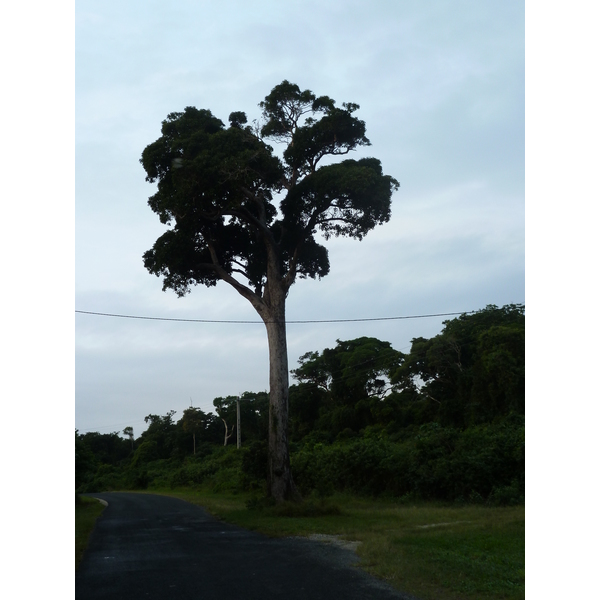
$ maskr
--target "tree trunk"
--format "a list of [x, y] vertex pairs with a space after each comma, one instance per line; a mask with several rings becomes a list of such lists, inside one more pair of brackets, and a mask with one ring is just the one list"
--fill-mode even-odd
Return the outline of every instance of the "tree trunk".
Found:
[[267, 331], [269, 355], [269, 378], [270, 382], [269, 401], [269, 434], [268, 493], [278, 503], [288, 500], [300, 501], [301, 497], [295, 487], [291, 474], [288, 439], [288, 413], [289, 379], [286, 335], [285, 304], [289, 287], [293, 281], [293, 277], [289, 277], [284, 281], [281, 275], [281, 261], [280, 252], [270, 233], [264, 239], [267, 251], [267, 277], [261, 297], [225, 273], [222, 277], [253, 305], [265, 324]]
[[224, 422], [225, 428], [224, 446], [227, 446], [227, 442], [228, 440], [232, 435], [235, 428], [235, 424], [233, 427], [231, 433], [228, 433], [228, 426], [225, 420], [221, 416], [222, 421]]
[[276, 300], [271, 296], [270, 314], [264, 316], [268, 339], [270, 375], [269, 412], [269, 448], [268, 487], [270, 495], [279, 503], [285, 500], [299, 500], [300, 496], [293, 482], [290, 465], [288, 438], [288, 411], [289, 381], [285, 313], [285, 294], [283, 293]]

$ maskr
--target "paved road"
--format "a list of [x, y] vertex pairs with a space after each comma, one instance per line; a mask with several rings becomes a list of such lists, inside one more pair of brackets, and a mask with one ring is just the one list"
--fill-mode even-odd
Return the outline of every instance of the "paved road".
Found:
[[396, 600], [408, 598], [352, 566], [357, 560], [354, 552], [318, 542], [293, 538], [274, 539], [218, 521], [199, 507], [178, 499], [155, 495], [127, 493], [102, 493], [92, 495], [109, 503], [98, 521], [86, 553], [76, 574], [76, 600], [188, 600], [325, 600]]

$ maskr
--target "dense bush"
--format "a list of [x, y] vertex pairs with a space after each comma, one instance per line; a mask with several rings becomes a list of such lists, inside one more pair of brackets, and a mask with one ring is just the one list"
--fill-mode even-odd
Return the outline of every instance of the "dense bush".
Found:
[[[429, 423], [412, 430], [412, 435], [400, 440], [392, 441], [383, 429], [375, 426], [366, 429], [360, 436], [353, 434], [341, 435], [331, 444], [310, 439], [291, 454], [294, 479], [304, 497], [315, 495], [323, 499], [337, 491], [374, 496], [385, 494], [399, 498], [434, 499], [455, 502], [486, 502], [497, 505], [515, 504], [524, 501], [525, 473], [524, 416], [514, 415], [495, 423], [474, 426], [462, 430]], [[267, 442], [255, 442], [240, 451], [233, 447], [213, 446], [213, 453], [187, 457], [183, 462], [177, 458], [145, 460], [154, 455], [151, 443], [140, 445], [132, 463], [126, 468], [101, 464], [91, 479], [81, 486], [80, 491], [204, 486], [217, 491], [264, 491], [267, 466]]]
[[268, 467], [268, 445], [266, 440], [256, 440], [242, 450], [242, 471], [249, 480], [261, 481], [267, 479]]
[[129, 488], [130, 486], [125, 473], [123, 469], [107, 464], [103, 464], [99, 466], [94, 475], [81, 485], [78, 491], [82, 493], [120, 490]]
[[392, 442], [384, 437], [363, 437], [327, 445], [318, 443], [305, 447], [291, 457], [295, 480], [304, 495], [314, 491], [321, 494], [335, 490], [367, 495], [391, 494], [400, 498], [408, 494], [414, 497], [454, 501], [482, 499], [498, 504], [510, 503], [524, 496], [524, 423], [522, 417], [512, 417], [497, 424], [473, 427], [462, 431], [432, 423], [422, 426], [414, 437], [402, 442]]
[[158, 445], [156, 441], [152, 440], [142, 442], [136, 450], [130, 465], [135, 468], [146, 464], [151, 461], [158, 459], [159, 456], [158, 451]]
[[97, 469], [98, 465], [96, 456], [88, 445], [82, 440], [77, 431], [76, 430], [75, 443], [75, 485], [76, 491], [80, 490], [85, 484], [92, 480]]
[[[183, 464], [169, 472], [168, 483], [169, 487], [206, 485], [215, 491], [238, 491], [244, 488], [242, 468], [242, 455], [234, 446], [227, 447], [215, 447], [213, 454], [197, 457], [188, 457]], [[155, 483], [160, 485], [160, 480]]]

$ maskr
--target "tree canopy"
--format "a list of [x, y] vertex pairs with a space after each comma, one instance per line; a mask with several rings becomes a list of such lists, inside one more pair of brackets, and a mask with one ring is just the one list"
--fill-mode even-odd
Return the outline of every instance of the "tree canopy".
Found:
[[[360, 239], [375, 226], [389, 221], [391, 193], [399, 186], [395, 179], [383, 174], [380, 161], [374, 158], [348, 159], [336, 164], [321, 164], [324, 158], [343, 155], [358, 147], [371, 144], [365, 135], [365, 124], [352, 114], [360, 107], [346, 102], [340, 108], [327, 96], [317, 97], [284, 80], [260, 103], [264, 124], [245, 125], [247, 118], [244, 112], [231, 112], [229, 128], [208, 110], [187, 107], [183, 112], [170, 113], [163, 123], [161, 137], [144, 150], [141, 161], [147, 173], [146, 181], [157, 184], [157, 190], [148, 202], [163, 224], [173, 224], [144, 255], [144, 264], [150, 272], [163, 277], [163, 287], [184, 296], [196, 283], [211, 286], [223, 279], [256, 304], [268, 304], [267, 283], [276, 275], [287, 292], [297, 277], [319, 278], [328, 274], [330, 268], [327, 250], [316, 238], [318, 231], [325, 237], [343, 235]], [[287, 144], [280, 159], [267, 140]]]
[[525, 306], [512, 304], [500, 308], [489, 304], [485, 309], [445, 322], [442, 332], [431, 339], [413, 338], [411, 350], [403, 363], [392, 376], [392, 381], [398, 390], [403, 392], [407, 398], [413, 398], [429, 405], [429, 414], [435, 414], [440, 422], [457, 426], [488, 421], [498, 415], [505, 415], [511, 413], [524, 414], [525, 398]]

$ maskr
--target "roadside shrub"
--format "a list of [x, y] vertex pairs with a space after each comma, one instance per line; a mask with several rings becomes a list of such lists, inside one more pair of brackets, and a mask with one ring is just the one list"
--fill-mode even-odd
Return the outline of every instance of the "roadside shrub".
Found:
[[147, 468], [136, 468], [138, 469], [133, 469], [128, 472], [126, 480], [128, 489], [138, 489], [142, 490], [147, 489], [150, 482], [150, 479]]
[[462, 433], [457, 441], [455, 452], [448, 459], [447, 464], [449, 483], [446, 495], [450, 500], [462, 495], [467, 498], [476, 493], [484, 498], [490, 498], [494, 491], [507, 487], [515, 491], [508, 494], [515, 498], [524, 496], [525, 457], [524, 418], [520, 416], [515, 416], [497, 423], [469, 428]]
[[97, 470], [97, 461], [95, 456], [86, 444], [82, 440], [80, 436], [76, 434], [75, 441], [75, 488], [77, 492], [84, 484], [88, 483], [93, 479], [95, 471]]
[[241, 467], [242, 461], [242, 454], [234, 447], [217, 447], [212, 454], [202, 457], [188, 457], [182, 466], [171, 469], [168, 479], [168, 484], [172, 488], [184, 486], [196, 486], [205, 485], [216, 491], [237, 491], [243, 489], [243, 476]]
[[345, 490], [361, 494], [377, 495], [388, 489], [390, 464], [386, 460], [392, 452], [392, 445], [388, 441], [373, 439], [358, 439], [344, 443], [338, 442], [329, 446], [315, 444], [312, 449], [306, 447], [292, 456], [292, 467], [296, 483], [304, 495], [309, 495], [314, 489], [321, 496], [329, 495], [335, 490]]
[[521, 504], [525, 502], [524, 490], [516, 478], [510, 485], [504, 486], [494, 487], [487, 502], [493, 506], [511, 506]]
[[186, 486], [197, 486], [203, 484], [208, 477], [213, 475], [218, 471], [219, 467], [218, 463], [210, 457], [198, 460], [190, 461], [173, 471], [169, 482], [171, 487]]
[[476, 503], [519, 503], [524, 497], [524, 419], [519, 416], [513, 416], [497, 423], [472, 427], [462, 431], [432, 423], [425, 424], [414, 431], [412, 436], [393, 443], [381, 435], [335, 442], [330, 445], [319, 443], [307, 445], [292, 455], [292, 467], [295, 481], [304, 496], [313, 492], [322, 497], [329, 495], [334, 491], [345, 491], [362, 495], [378, 496], [384, 494], [400, 498], [414, 498]]
[[79, 490], [82, 493], [112, 491], [127, 488], [126, 479], [122, 470], [112, 465], [105, 464], [101, 464], [96, 471], [92, 479], [84, 483]]
[[215, 472], [207, 482], [209, 487], [215, 492], [236, 492], [244, 490], [243, 489], [240, 467], [231, 467], [227, 468], [221, 468]]
[[146, 473], [147, 479], [147, 487], [157, 488], [161, 489], [170, 486], [173, 471], [177, 469], [181, 461], [175, 458], [169, 459], [161, 459], [152, 461], [143, 466], [141, 470]]
[[158, 450], [158, 445], [156, 441], [152, 440], [148, 441], [145, 441], [136, 449], [130, 467], [135, 468], [149, 462], [159, 459]]
[[250, 443], [250, 445], [242, 449], [242, 455], [241, 470], [249, 479], [253, 479], [258, 481], [262, 481], [266, 480], [268, 472], [268, 444], [266, 440], [258, 440]]

